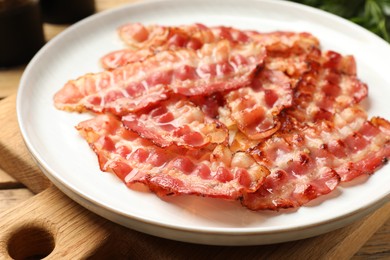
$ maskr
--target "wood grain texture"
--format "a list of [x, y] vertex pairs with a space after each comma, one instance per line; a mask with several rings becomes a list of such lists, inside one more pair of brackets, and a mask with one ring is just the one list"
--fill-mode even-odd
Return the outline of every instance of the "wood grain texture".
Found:
[[0, 102], [0, 120], [2, 129], [0, 132], [0, 166], [3, 170], [28, 187], [32, 192], [37, 193], [43, 191], [51, 184], [47, 178], [43, 175], [34, 162], [33, 162], [20, 134], [16, 116], [16, 109], [15, 105], [16, 101], [16, 94], [13, 94]]
[[19, 204], [32, 197], [33, 197], [34, 193], [33, 193], [29, 190], [26, 188], [18, 188], [6, 189], [0, 188], [0, 202], [1, 200], [0, 207], [0, 212], [3, 212]]
[[390, 259], [390, 218], [367, 242], [354, 256], [351, 260], [356, 260], [377, 259]]
[[[124, 228], [99, 217], [86, 210], [68, 198], [53, 186], [51, 187], [14, 208], [0, 215], [0, 255], [8, 255], [7, 249], [11, 239], [18, 230], [28, 234], [32, 227], [43, 230], [55, 240], [56, 246], [47, 259], [73, 259], [78, 258], [105, 259], [109, 258], [118, 259], [233, 259], [243, 258], [248, 259], [283, 259], [287, 257], [291, 259], [350, 259], [358, 248], [367, 240], [370, 234], [385, 221], [390, 213], [390, 203], [367, 217], [346, 227], [321, 236], [294, 242], [263, 246], [230, 247], [199, 245], [174, 241], [155, 237]], [[24, 248], [28, 245], [23, 245], [24, 240], [20, 239], [18, 248]]]
[[6, 189], [18, 187], [22, 186], [18, 181], [9, 175], [0, 168], [0, 189]]
[[[85, 210], [65, 196], [55, 188], [51, 187], [16, 207], [0, 215], [1, 220], [0, 225], [0, 255], [5, 256], [9, 256], [9, 245], [16, 233], [24, 233], [27, 237], [32, 230], [41, 230], [45, 232], [54, 239], [56, 245], [54, 250], [48, 259], [80, 259], [80, 257], [87, 257], [109, 238], [116, 227], [111, 223]], [[45, 243], [35, 244], [33, 240], [26, 244], [24, 239], [20, 238], [14, 247], [20, 250], [24, 250], [29, 247], [35, 247], [34, 254], [39, 255], [46, 251], [45, 247]], [[24, 256], [20, 258], [30, 257], [31, 252], [22, 252], [18, 251], [17, 254]]]

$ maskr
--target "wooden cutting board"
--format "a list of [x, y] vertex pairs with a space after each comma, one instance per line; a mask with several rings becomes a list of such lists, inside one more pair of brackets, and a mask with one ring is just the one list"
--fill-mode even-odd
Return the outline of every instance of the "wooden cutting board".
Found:
[[15, 107], [15, 94], [0, 102], [0, 168], [11, 175], [25, 185], [37, 195], [14, 208], [0, 214], [0, 256], [10, 256], [22, 258], [28, 256], [36, 256], [40, 257], [49, 255], [48, 259], [102, 258], [127, 259], [139, 258], [146, 259], [196, 259], [200, 258], [225, 259], [243, 258], [248, 259], [277, 259], [289, 257], [291, 259], [349, 259], [372, 235], [381, 226], [390, 218], [390, 202], [363, 219], [348, 226], [326, 234], [312, 238], [286, 243], [262, 246], [228, 247], [199, 245], [168, 240], [140, 233], [115, 224], [92, 213], [71, 200], [49, 182], [32, 160], [24, 144], [18, 128]]

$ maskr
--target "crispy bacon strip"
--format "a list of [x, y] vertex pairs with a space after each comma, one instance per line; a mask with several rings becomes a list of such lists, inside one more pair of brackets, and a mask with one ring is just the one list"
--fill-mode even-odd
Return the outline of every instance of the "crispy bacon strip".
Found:
[[195, 50], [201, 48], [203, 44], [217, 41], [209, 28], [199, 23], [187, 25], [183, 25], [178, 27], [169, 26], [153, 25], [145, 26], [139, 23], [130, 23], [122, 26], [118, 29], [119, 36], [128, 46], [134, 49], [150, 48], [163, 50], [180, 47], [193, 49]]
[[356, 75], [356, 64], [353, 56], [342, 56], [336, 52], [328, 51], [323, 54], [320, 63], [312, 62], [310, 71], [304, 74], [298, 85], [294, 100], [294, 107], [297, 108], [288, 112], [301, 122], [314, 122], [318, 120], [330, 120], [333, 114], [340, 112], [347, 107], [358, 103], [367, 96], [368, 90], [367, 85], [360, 81]]
[[101, 170], [115, 173], [123, 182], [130, 186], [135, 183], [144, 183], [154, 192], [160, 196], [186, 194], [192, 194], [202, 196], [222, 198], [235, 200], [241, 197], [243, 192], [248, 193], [253, 192], [258, 189], [268, 172], [266, 168], [257, 164], [249, 154], [243, 153], [232, 154], [225, 146], [218, 146], [213, 150], [202, 149], [190, 150], [174, 146], [163, 149], [158, 147], [134, 133], [125, 129], [119, 120], [112, 116], [106, 115], [101, 115], [81, 123], [76, 127], [93, 149], [98, 157]]
[[370, 173], [381, 166], [388, 158], [390, 154], [389, 141], [389, 123], [384, 120], [374, 119], [369, 122], [365, 113], [358, 106], [348, 107], [357, 103], [367, 95], [367, 86], [359, 81], [356, 77], [356, 68], [354, 60], [350, 55], [344, 57], [334, 52], [326, 52], [320, 63], [312, 62], [310, 71], [306, 73], [299, 83], [295, 94], [294, 105], [287, 110], [283, 128], [277, 133], [253, 150], [256, 160], [270, 169], [271, 173], [266, 179], [265, 183], [256, 193], [244, 196], [243, 205], [255, 210], [297, 207], [321, 195], [328, 193], [336, 187], [338, 177], [343, 181], [348, 181], [364, 173]]
[[172, 98], [159, 104], [151, 109], [137, 113], [132, 113], [122, 117], [122, 121], [125, 127], [136, 132], [142, 137], [150, 140], [157, 145], [162, 147], [166, 147], [174, 144], [180, 146], [196, 148], [203, 147], [210, 143], [217, 144], [221, 144], [226, 143], [228, 136], [227, 129], [219, 122], [209, 117], [202, 111], [200, 107], [196, 106], [191, 102], [185, 99], [176, 98]]
[[280, 127], [280, 123], [277, 115], [285, 108], [291, 106], [292, 103], [293, 93], [290, 83], [290, 79], [283, 73], [279, 71], [273, 71], [265, 69], [258, 73], [252, 82], [251, 86], [232, 91], [226, 95], [226, 102], [231, 111], [231, 117], [236, 123], [239, 129], [248, 137], [256, 140], [265, 138], [276, 132]]
[[370, 121], [366, 121], [366, 114], [358, 107], [353, 107], [345, 110], [341, 113], [334, 116], [333, 121], [322, 121], [310, 126], [301, 127], [288, 121], [281, 131], [277, 133], [253, 150], [253, 156], [259, 163], [270, 169], [271, 173], [266, 179], [263, 185], [256, 193], [245, 195], [242, 204], [253, 210], [286, 208], [299, 206], [321, 195], [328, 193], [336, 187], [339, 181], [349, 181], [363, 174], [371, 174], [385, 163], [390, 156], [390, 123], [383, 119], [374, 118]]
[[282, 133], [279, 131], [266, 141], [260, 144], [252, 153], [260, 164], [264, 165], [269, 169], [271, 173], [266, 179], [262, 186], [256, 193], [244, 195], [242, 202], [243, 205], [253, 210], [269, 209], [276, 210], [282, 208], [297, 207], [306, 203], [320, 196], [328, 193], [335, 189], [339, 182], [340, 178], [337, 173], [320, 160], [317, 160], [314, 152], [307, 147], [308, 140], [305, 135], [305, 129], [294, 129], [293, 132]]
[[173, 92], [187, 96], [206, 95], [218, 92], [239, 88], [250, 84], [252, 80], [254, 73], [262, 64], [266, 55], [264, 47], [255, 43], [251, 43], [243, 45], [237, 44], [233, 44], [228, 41], [223, 40], [214, 44], [206, 44], [199, 51], [199, 55], [205, 58], [198, 63], [195, 69], [185, 66], [175, 75], [180, 79], [184, 78], [182, 83], [171, 86]]
[[[300, 33], [277, 31], [275, 32], [263, 33], [252, 31], [239, 30], [235, 28], [222, 26], [211, 27], [207, 27], [201, 24], [187, 25], [176, 27], [153, 25], [145, 26], [138, 23], [123, 25], [119, 30], [119, 34], [124, 42], [133, 48], [138, 49], [152, 48], [157, 51], [172, 49], [179, 47], [184, 47], [194, 49], [199, 49], [204, 44], [218, 41], [223, 39], [237, 43], [243, 43], [256, 42], [266, 47], [268, 55], [268, 59], [266, 64], [269, 69], [277, 69], [285, 72], [289, 75], [298, 78], [300, 74], [307, 70], [307, 57], [311, 55], [318, 55], [319, 51], [319, 42], [317, 38], [308, 33]], [[127, 54], [133, 50], [123, 49], [104, 56], [104, 59], [110, 62], [102, 62], [104, 68], [115, 68], [129, 62], [133, 62], [137, 56], [132, 57]], [[139, 37], [139, 30], [144, 37]]]
[[386, 120], [378, 117], [374, 117], [370, 121], [366, 121], [359, 130], [344, 140], [344, 143], [347, 150], [354, 152], [349, 160], [349, 162], [345, 164], [341, 164], [340, 161], [334, 162], [334, 166], [342, 181], [349, 181], [363, 174], [372, 174], [383, 165], [387, 163], [390, 157], [390, 123]]
[[254, 43], [243, 45], [235, 45], [227, 41], [220, 41], [212, 44], [207, 44], [197, 51], [185, 49], [174, 51], [163, 51], [140, 62], [135, 62], [110, 71], [93, 74], [87, 74], [75, 80], [70, 81], [55, 95], [54, 100], [56, 107], [63, 110], [80, 111], [87, 109], [97, 112], [109, 112], [120, 115], [125, 113], [137, 111], [159, 101], [167, 98], [167, 92], [172, 91], [186, 96], [211, 94], [215, 92], [238, 88], [249, 84], [255, 71], [263, 62], [266, 53], [262, 46]]
[[377, 117], [367, 120], [367, 115], [360, 107], [354, 106], [334, 115], [333, 121], [324, 121], [316, 124], [317, 136], [313, 136], [307, 135], [313, 140], [318, 140], [311, 143], [316, 146], [321, 140], [322, 143], [320, 147], [329, 166], [335, 169], [340, 176], [342, 181], [349, 181], [363, 174], [370, 174], [387, 162], [390, 155], [390, 123], [383, 119]]
[[[265, 46], [269, 46], [270, 50], [281, 53], [287, 49], [292, 47], [297, 44], [303, 49], [308, 50], [314, 46], [319, 47], [319, 40], [308, 32], [300, 33], [277, 31], [267, 33], [247, 30], [240, 30], [233, 27], [220, 26], [210, 27], [200, 24], [184, 25], [176, 27], [153, 25], [145, 26], [139, 23], [129, 23], [119, 28], [118, 32], [122, 40], [131, 47], [137, 49], [153, 47], [158, 47], [165, 44], [169, 41], [174, 44], [171, 46], [192, 48], [188, 44], [188, 40], [196, 39], [201, 44], [208, 43], [219, 40], [224, 39], [232, 42], [247, 43], [254, 41], [258, 42]], [[177, 41], [178, 37], [183, 40]], [[181, 44], [176, 43], [181, 42]]]
[[187, 48], [195, 50], [200, 49], [205, 44], [215, 42], [217, 41], [209, 28], [200, 24], [196, 24], [177, 27], [169, 27], [156, 25], [144, 26], [138, 23], [133, 24], [126, 24], [118, 29], [119, 35], [130, 48], [114, 51], [101, 58], [101, 64], [104, 69], [114, 69], [132, 62], [144, 60], [147, 57], [161, 51], [168, 50], [174, 50], [180, 48]]
[[268, 69], [282, 71], [297, 81], [301, 75], [309, 69], [308, 64], [308, 59], [316, 59], [320, 52], [319, 50], [320, 46], [319, 40], [309, 33], [304, 32], [300, 33], [281, 31], [268, 32], [246, 31], [236, 29], [232, 27], [219, 26], [210, 28], [217, 39], [227, 39], [234, 42], [249, 42], [251, 41], [259, 43], [265, 46], [267, 51], [267, 57], [265, 65]]

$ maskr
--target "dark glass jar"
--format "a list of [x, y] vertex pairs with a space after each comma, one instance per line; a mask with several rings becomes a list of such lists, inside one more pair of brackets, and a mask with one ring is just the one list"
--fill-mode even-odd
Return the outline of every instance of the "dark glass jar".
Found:
[[94, 13], [95, 11], [95, 5], [94, 0], [40, 0], [40, 3], [43, 15], [43, 18], [45, 22], [57, 24], [70, 24], [82, 19]]
[[6, 67], [15, 66], [27, 63], [44, 44], [45, 43], [40, 8], [37, 0], [4, 0], [0, 2], [0, 67]]

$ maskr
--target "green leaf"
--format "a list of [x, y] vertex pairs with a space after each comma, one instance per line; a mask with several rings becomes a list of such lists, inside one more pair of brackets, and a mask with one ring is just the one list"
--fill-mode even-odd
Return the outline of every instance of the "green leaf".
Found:
[[309, 5], [348, 19], [353, 22], [362, 26], [381, 37], [390, 43], [390, 0], [316, 0], [294, 0], [293, 2], [301, 3], [307, 5]]

